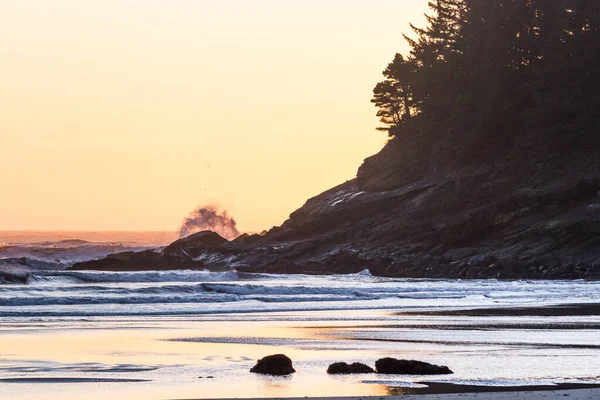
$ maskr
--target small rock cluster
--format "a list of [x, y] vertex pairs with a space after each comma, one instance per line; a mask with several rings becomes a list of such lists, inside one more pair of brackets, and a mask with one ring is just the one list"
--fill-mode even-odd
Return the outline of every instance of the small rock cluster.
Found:
[[[362, 363], [357, 362], [350, 364], [343, 362], [337, 362], [330, 365], [327, 370], [327, 374], [358, 374], [369, 373], [415, 375], [429, 375], [452, 374], [453, 372], [446, 366], [441, 366], [414, 360], [400, 360], [388, 357], [377, 360], [375, 364], [376, 370]], [[282, 354], [277, 354], [264, 357], [259, 360], [255, 366], [249, 370], [250, 372], [268, 375], [280, 376], [287, 375], [296, 372], [292, 364], [292, 360], [288, 357]]]

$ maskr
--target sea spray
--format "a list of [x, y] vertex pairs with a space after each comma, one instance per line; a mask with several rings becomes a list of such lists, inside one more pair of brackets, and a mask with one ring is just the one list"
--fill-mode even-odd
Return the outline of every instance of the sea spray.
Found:
[[213, 205], [203, 205], [196, 208], [185, 218], [179, 231], [179, 236], [182, 238], [201, 231], [208, 230], [215, 232], [229, 240], [234, 239], [240, 235], [237, 226], [236, 220], [229, 216], [226, 210], [220, 211], [218, 207]]

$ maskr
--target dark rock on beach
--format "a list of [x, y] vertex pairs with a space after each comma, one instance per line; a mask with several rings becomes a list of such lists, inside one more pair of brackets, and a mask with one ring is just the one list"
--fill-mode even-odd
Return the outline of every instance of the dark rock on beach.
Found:
[[375, 373], [374, 369], [362, 363], [357, 362], [350, 364], [343, 362], [339, 362], [332, 364], [328, 367], [327, 372], [329, 374], [354, 374]]
[[273, 375], [277, 376], [288, 375], [292, 373], [296, 372], [292, 365], [292, 360], [288, 357], [282, 354], [276, 354], [267, 356], [257, 361], [257, 363], [254, 367], [250, 369], [250, 372], [268, 375]]
[[440, 366], [419, 361], [411, 360], [401, 360], [393, 358], [384, 358], [377, 360], [375, 365], [377, 373], [384, 374], [420, 375], [433, 375], [452, 374], [453, 372], [446, 366]]

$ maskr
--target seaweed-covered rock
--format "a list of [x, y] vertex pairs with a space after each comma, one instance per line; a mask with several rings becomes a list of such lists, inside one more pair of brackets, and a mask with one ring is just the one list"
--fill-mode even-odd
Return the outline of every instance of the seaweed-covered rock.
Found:
[[374, 369], [362, 363], [357, 362], [350, 364], [343, 362], [337, 362], [330, 365], [327, 370], [327, 374], [352, 374], [375, 373]]
[[433, 375], [452, 374], [453, 372], [446, 366], [441, 366], [414, 360], [400, 360], [388, 357], [377, 360], [375, 365], [376, 367], [377, 373], [384, 374], [424, 375]]
[[277, 354], [275, 355], [270, 355], [258, 360], [256, 365], [250, 370], [250, 372], [268, 375], [277, 375], [275, 376], [287, 375], [296, 372], [292, 365], [292, 360], [288, 357], [282, 354]]

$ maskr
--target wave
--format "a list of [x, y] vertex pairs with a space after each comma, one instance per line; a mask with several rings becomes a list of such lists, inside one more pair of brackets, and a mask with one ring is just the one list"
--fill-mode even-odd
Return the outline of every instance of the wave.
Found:
[[[188, 283], [199, 282], [221, 282], [254, 280], [255, 281], [288, 281], [292, 280], [303, 281], [307, 279], [327, 281], [331, 280], [352, 282], [357, 281], [363, 282], [368, 281], [378, 282], [395, 281], [388, 278], [372, 277], [368, 271], [355, 274], [339, 275], [310, 276], [304, 275], [287, 275], [239, 272], [234, 269], [218, 272], [206, 270], [171, 270], [161, 271], [157, 270], [147, 271], [57, 271], [53, 270], [45, 271], [35, 271], [30, 278], [29, 284], [47, 283], [51, 281], [58, 282], [62, 280], [66, 282], [78, 283], [82, 282], [89, 283], [149, 283], [172, 282], [184, 282]], [[215, 291], [220, 290], [216, 286]]]
[[[168, 284], [168, 282], [152, 282], [130, 281], [126, 283], [104, 282], [98, 280], [92, 282], [81, 274], [69, 274], [40, 276], [31, 274], [27, 279], [28, 285], [18, 288], [18, 296], [14, 296], [16, 290], [15, 286], [0, 287], [0, 307], [59, 305], [121, 304], [219, 303], [224, 302], [257, 301], [267, 303], [292, 303], [346, 301], [366, 301], [391, 299], [408, 302], [431, 301], [461, 301], [466, 300], [477, 303], [487, 300], [485, 294], [472, 291], [416, 290], [409, 285], [402, 287], [397, 286], [365, 285], [358, 287], [348, 284], [340, 286], [318, 284], [302, 285], [289, 283], [282, 285], [277, 282], [254, 283], [244, 283], [238, 280], [229, 284], [221, 279], [235, 280], [236, 273], [212, 273], [204, 272], [204, 279], [215, 282], [182, 282], [178, 284]], [[531, 299], [531, 294], [524, 295], [522, 299], [527, 300], [526, 296]]]
[[[86, 261], [103, 257], [109, 254], [127, 251], [141, 251], [155, 248], [150, 246], [132, 246], [117, 242], [91, 242], [79, 239], [68, 239], [68, 240], [28, 243], [4, 243], [0, 245], [0, 264], [6, 264], [15, 260], [23, 260], [18, 264], [30, 266], [34, 268], [39, 267], [36, 263], [40, 262], [51, 263], [54, 269], [63, 269], [77, 262]], [[46, 267], [50, 267], [49, 263]]]
[[[258, 285], [201, 283], [194, 285], [168, 285], [133, 287], [109, 286], [62, 286], [49, 290], [45, 287], [39, 288], [31, 286], [25, 291], [21, 290], [21, 294], [39, 291], [50, 292], [94, 292], [98, 294], [112, 293], [125, 296], [130, 295], [175, 295], [205, 293], [213, 295], [233, 295], [247, 298], [256, 295], [269, 296], [340, 296], [363, 299], [389, 297], [406, 298], [457, 298], [465, 296], [449, 295], [442, 293], [422, 293], [417, 295], [413, 293], [403, 294], [397, 290], [377, 291], [367, 288], [360, 290], [348, 288], [338, 288], [310, 286], [268, 286]], [[78, 277], [58, 276], [52, 276], [43, 278], [43, 283], [72, 283]], [[28, 276], [28, 281], [35, 280], [39, 278]]]
[[54, 261], [41, 260], [36, 258], [22, 257], [17, 258], [15, 257], [9, 257], [7, 258], [0, 258], [0, 267], [7, 266], [15, 266], [24, 267], [33, 270], [63, 270], [67, 268], [73, 264], [70, 263], [63, 263], [58, 260]]
[[600, 301], [600, 282], [526, 281], [501, 282], [493, 280], [462, 281], [455, 280], [399, 279], [373, 277], [368, 274], [318, 276], [254, 274], [231, 271], [214, 272], [193, 270], [112, 272], [108, 271], [32, 271], [27, 269], [7, 268], [7, 274], [19, 274], [19, 284], [0, 285], [0, 317], [8, 317], [19, 320], [40, 317], [48, 317], [162, 315], [166, 316], [278, 311], [374, 309], [381, 308], [402, 308], [491, 307], [511, 305], [582, 303]]
[[[364, 310], [397, 309], [405, 308], [400, 305], [378, 304], [366, 304], [358, 302], [327, 302], [281, 303], [276, 305], [267, 302], [248, 305], [248, 302], [222, 302], [214, 305], [223, 305], [223, 307], [208, 306], [200, 307], [200, 304], [186, 303], [176, 303], [177, 307], [169, 308], [155, 304], [128, 304], [117, 307], [108, 307], [104, 304], [75, 306], [54, 306], [42, 309], [39, 305], [24, 312], [22, 307], [17, 310], [9, 308], [0, 310], [0, 318], [14, 318], [20, 320], [34, 318], [47, 318], [51, 319], [69, 317], [134, 317], [138, 316], [149, 317], [155, 316], [166, 317], [175, 317], [205, 315], [232, 314], [247, 314], [285, 312], [318, 311], [349, 310]], [[255, 304], [263, 304], [266, 306], [259, 306]]]
[[149, 296], [135, 296], [131, 295], [105, 296], [92, 295], [76, 296], [48, 297], [34, 297], [4, 298], [0, 299], [0, 307], [45, 306], [82, 305], [80, 306], [107, 304], [121, 305], [146, 304], [176, 304], [187, 303], [200, 304], [231, 303], [243, 301], [254, 301], [268, 303], [307, 303], [341, 301], [347, 302], [361, 300], [357, 297], [349, 296], [316, 295], [306, 296], [274, 296], [264, 295], [242, 296], [230, 294], [213, 294], [202, 293], [194, 295], [180, 295], [168, 294]]
[[216, 272], [212, 272], [205, 270], [172, 270], [168, 271], [134, 271], [128, 272], [122, 271], [118, 272], [102, 271], [57, 271], [49, 272], [37, 271], [29, 277], [28, 284], [41, 284], [48, 283], [52, 281], [57, 282], [61, 281], [75, 283], [150, 283], [173, 282], [214, 282], [231, 281], [257, 278], [257, 274], [239, 273], [235, 271]]
[[[51, 241], [46, 241], [27, 243], [23, 243], [19, 245], [26, 247], [45, 247], [49, 248], [58, 247], [76, 247], [93, 243], [93, 242], [88, 241], [80, 239], [63, 239], [65, 240]], [[110, 244], [109, 242], [104, 244]]]
[[341, 277], [276, 276], [267, 274], [252, 274], [233, 271], [220, 272], [198, 271], [152, 271], [130, 272], [65, 271], [30, 273], [26, 279], [26, 285], [0, 287], [0, 306], [69, 305], [103, 304], [205, 303], [234, 302], [248, 300], [270, 303], [279, 303], [349, 301], [367, 301], [393, 298], [414, 300], [423, 299], [463, 299], [468, 294], [445, 290], [416, 290], [410, 285], [401, 286], [401, 282], [389, 283], [368, 282], [371, 278], [363, 275], [363, 285], [355, 285], [357, 276]]

